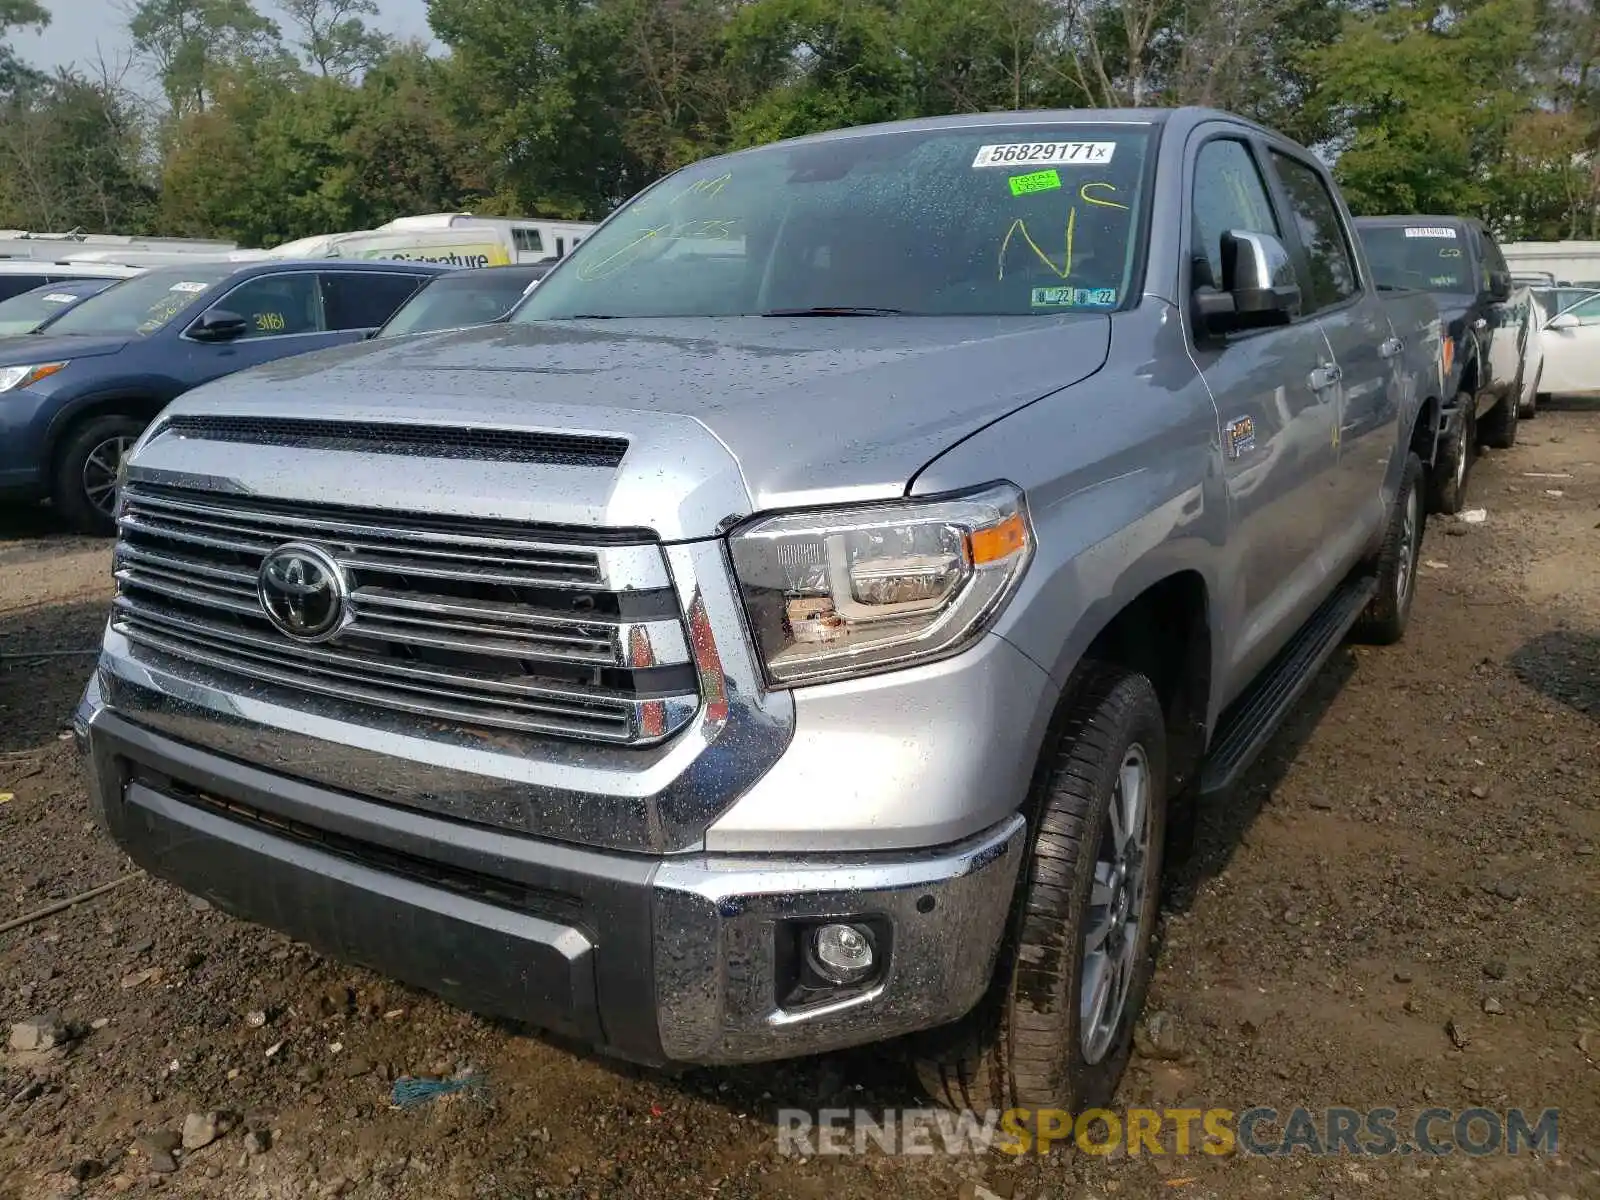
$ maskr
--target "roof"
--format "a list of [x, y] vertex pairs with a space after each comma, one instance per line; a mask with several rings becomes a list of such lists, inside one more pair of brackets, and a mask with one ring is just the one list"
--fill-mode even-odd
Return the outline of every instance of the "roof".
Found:
[[[463, 270], [449, 270], [444, 273], [456, 280], [466, 281], [462, 286], [470, 286], [470, 280], [486, 276], [501, 277], [531, 281], [542, 277], [557, 260], [548, 259], [537, 262], [505, 265], [495, 265]], [[343, 260], [326, 260], [338, 263]]]
[[1452, 215], [1414, 214], [1403, 215], [1391, 214], [1391, 215], [1356, 217], [1355, 221], [1358, 227], [1364, 225], [1374, 227], [1396, 227], [1421, 225], [1465, 227], [1479, 223], [1475, 219]]
[[[270, 259], [207, 265], [221, 265], [233, 268], [232, 274], [266, 274], [300, 270], [393, 272], [397, 270], [415, 274], [447, 274], [457, 269], [447, 265], [404, 260], [372, 259], [315, 258], [311, 259]], [[180, 269], [184, 264], [172, 264]]]
[[733, 158], [777, 147], [804, 145], [907, 132], [1082, 124], [1145, 126], [1156, 130], [1172, 124], [1187, 129], [1206, 121], [1226, 122], [1280, 140], [1293, 140], [1267, 127], [1231, 112], [1198, 106], [1175, 108], [1125, 108], [1009, 110], [927, 117], [849, 127], [805, 135], [700, 160], [695, 165], [724, 158]]

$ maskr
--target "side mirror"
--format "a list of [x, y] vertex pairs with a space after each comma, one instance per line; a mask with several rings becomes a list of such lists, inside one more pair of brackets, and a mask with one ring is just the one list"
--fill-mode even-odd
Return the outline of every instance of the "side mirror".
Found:
[[1489, 275], [1489, 296], [1496, 301], [1504, 301], [1510, 298], [1513, 288], [1513, 282], [1509, 273], [1504, 271], [1491, 271]]
[[1570, 312], [1564, 312], [1552, 318], [1544, 328], [1560, 331], [1576, 329], [1580, 324], [1578, 318]]
[[210, 342], [223, 342], [236, 339], [247, 333], [248, 323], [244, 317], [231, 311], [220, 309], [211, 309], [199, 317], [189, 330], [189, 336], [196, 340]]
[[1302, 297], [1293, 262], [1283, 244], [1271, 234], [1234, 230], [1221, 235], [1222, 279], [1220, 290], [1205, 285], [1197, 289], [1194, 299], [1198, 315], [1209, 331], [1217, 333], [1287, 324], [1301, 311]]

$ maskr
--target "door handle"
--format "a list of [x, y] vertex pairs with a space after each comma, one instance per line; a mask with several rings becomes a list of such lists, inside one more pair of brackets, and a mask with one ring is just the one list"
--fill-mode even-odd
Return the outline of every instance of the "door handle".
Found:
[[1394, 336], [1380, 344], [1379, 352], [1382, 357], [1391, 358], [1400, 354], [1404, 348], [1403, 340]]
[[1342, 370], [1337, 364], [1320, 366], [1311, 372], [1309, 379], [1311, 389], [1315, 392], [1319, 392], [1337, 383], [1342, 377]]

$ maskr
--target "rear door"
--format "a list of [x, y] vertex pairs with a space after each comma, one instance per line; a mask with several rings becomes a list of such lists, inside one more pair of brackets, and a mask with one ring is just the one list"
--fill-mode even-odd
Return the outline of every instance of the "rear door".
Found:
[[1363, 280], [1352, 228], [1329, 182], [1326, 171], [1305, 156], [1275, 147], [1271, 155], [1274, 173], [1294, 219], [1303, 287], [1328, 343], [1329, 398], [1335, 410], [1330, 436], [1337, 467], [1324, 494], [1325, 551], [1331, 570], [1341, 573], [1367, 542], [1374, 525], [1385, 518], [1382, 487], [1398, 441], [1398, 415], [1406, 399], [1402, 347], [1369, 280]]
[[1561, 313], [1560, 327], [1546, 326], [1541, 335], [1544, 359], [1540, 391], [1555, 394], [1600, 391], [1600, 294], [1596, 294]]
[[383, 325], [429, 276], [403, 272], [326, 270], [320, 273], [324, 315], [328, 331], [336, 335], [332, 340], [340, 342], [354, 340]]
[[[1313, 314], [1283, 326], [1201, 338], [1193, 343], [1195, 359], [1218, 408], [1224, 473], [1231, 514], [1230, 569], [1220, 573], [1228, 588], [1229, 626], [1240, 631], [1230, 655], [1229, 694], [1257, 672], [1315, 606], [1322, 589], [1318, 554], [1324, 535], [1325, 505], [1335, 468], [1333, 403], [1322, 373], [1331, 361], [1327, 343]], [[1274, 203], [1263, 167], [1264, 145], [1232, 126], [1219, 126], [1199, 143], [1191, 163], [1190, 251], [1194, 278], [1222, 282], [1221, 237], [1230, 230], [1268, 233], [1288, 242], [1284, 215]]]

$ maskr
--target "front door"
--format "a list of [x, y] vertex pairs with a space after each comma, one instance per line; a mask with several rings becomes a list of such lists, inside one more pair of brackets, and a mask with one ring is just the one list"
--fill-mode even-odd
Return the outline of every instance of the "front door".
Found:
[[186, 338], [186, 386], [191, 387], [250, 367], [334, 344], [327, 331], [317, 274], [308, 270], [256, 276], [239, 283], [206, 309], [232, 312], [246, 320], [245, 334], [228, 342], [202, 342]]
[[[1197, 341], [1194, 355], [1219, 412], [1224, 477], [1230, 508], [1229, 564], [1222, 572], [1231, 627], [1240, 631], [1229, 651], [1229, 695], [1254, 676], [1312, 610], [1322, 590], [1319, 554], [1324, 534], [1324, 503], [1335, 469], [1333, 387], [1329, 346], [1315, 317], [1303, 317], [1288, 325]], [[1254, 144], [1224, 135], [1205, 141], [1197, 151], [1193, 171], [1192, 249], [1197, 271], [1203, 262], [1216, 283], [1222, 282], [1221, 237], [1231, 229], [1285, 236], [1268, 192]]]

